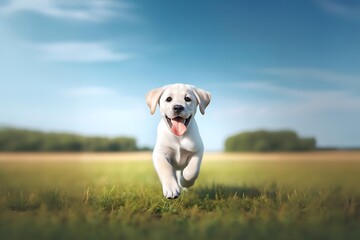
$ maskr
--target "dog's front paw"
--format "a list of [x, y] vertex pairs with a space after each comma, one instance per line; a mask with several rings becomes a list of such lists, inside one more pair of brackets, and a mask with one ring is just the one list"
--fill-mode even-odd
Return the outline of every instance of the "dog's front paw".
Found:
[[168, 184], [164, 184], [163, 187], [163, 195], [168, 199], [173, 199], [177, 198], [180, 194], [181, 191], [179, 186], [177, 182], [175, 181], [173, 182]]

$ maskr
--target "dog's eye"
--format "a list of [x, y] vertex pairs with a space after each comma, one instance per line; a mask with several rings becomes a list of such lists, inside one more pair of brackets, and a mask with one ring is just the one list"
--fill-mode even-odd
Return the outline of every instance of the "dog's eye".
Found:
[[184, 98], [186, 102], [190, 102], [192, 100], [188, 97], [186, 97]]
[[167, 97], [166, 100], [166, 102], [171, 102], [172, 100], [172, 98], [171, 97]]

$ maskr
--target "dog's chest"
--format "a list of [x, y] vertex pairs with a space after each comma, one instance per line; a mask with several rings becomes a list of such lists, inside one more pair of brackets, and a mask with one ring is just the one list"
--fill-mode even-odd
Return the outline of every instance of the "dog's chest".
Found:
[[189, 160], [194, 153], [192, 152], [190, 152], [184, 149], [177, 149], [173, 154], [171, 158], [171, 164], [176, 170], [180, 170], [185, 168], [187, 165]]
[[196, 152], [198, 151], [199, 143], [194, 141], [194, 139], [190, 138], [184, 138], [179, 141], [179, 151], [184, 153], [182, 154], [184, 154], [188, 152]]
[[174, 149], [174, 152], [172, 164], [175, 169], [182, 169], [187, 166], [189, 160], [194, 154], [200, 150], [199, 148], [199, 144], [191, 140], [193, 139], [183, 139], [178, 143], [180, 143], [178, 148]]

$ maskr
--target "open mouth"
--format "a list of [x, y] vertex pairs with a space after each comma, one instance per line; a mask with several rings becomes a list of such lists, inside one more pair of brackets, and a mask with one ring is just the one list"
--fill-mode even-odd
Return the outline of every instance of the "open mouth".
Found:
[[171, 130], [176, 136], [180, 136], [184, 134], [187, 129], [187, 127], [190, 122], [192, 116], [190, 115], [189, 117], [185, 119], [179, 116], [176, 117], [171, 119], [170, 118], [166, 116], [166, 119], [169, 126]]

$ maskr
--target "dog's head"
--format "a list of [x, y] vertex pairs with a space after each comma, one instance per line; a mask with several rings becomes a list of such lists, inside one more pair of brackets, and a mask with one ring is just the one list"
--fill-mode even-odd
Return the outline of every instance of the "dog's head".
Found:
[[196, 112], [197, 106], [199, 106], [200, 111], [203, 115], [205, 113], [205, 109], [210, 102], [211, 97], [210, 93], [203, 90], [195, 87], [191, 85], [181, 84], [173, 84], [158, 88], [154, 89], [149, 92], [146, 97], [147, 105], [149, 106], [151, 114], [154, 114], [158, 103], [159, 105], [161, 114], [167, 124], [169, 128], [175, 135], [180, 136], [184, 134], [188, 127], [191, 123], [194, 117]]

